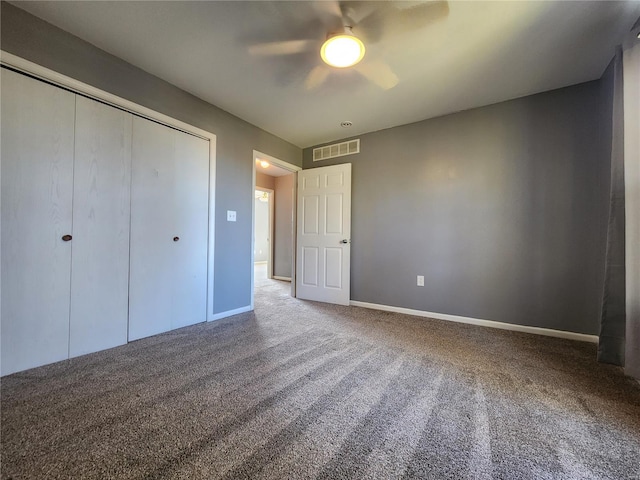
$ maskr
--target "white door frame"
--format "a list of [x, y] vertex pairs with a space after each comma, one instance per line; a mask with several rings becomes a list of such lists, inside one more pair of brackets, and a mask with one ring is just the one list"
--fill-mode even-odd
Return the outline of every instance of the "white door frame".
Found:
[[[252, 211], [252, 226], [251, 249], [251, 296], [250, 309], [254, 310], [254, 302], [255, 290], [254, 265], [255, 223], [255, 202], [254, 193], [257, 188], [256, 185], [256, 162], [258, 159], [265, 160], [272, 164], [289, 171], [295, 175], [294, 180], [293, 216], [292, 251], [292, 269], [291, 296], [295, 297], [296, 256], [296, 250], [297, 246], [296, 239], [297, 226], [296, 228], [297, 216], [296, 208], [297, 190], [297, 173], [303, 169], [300, 167], [259, 151], [253, 149], [253, 158], [252, 191], [251, 189], [252, 201], [251, 205]], [[271, 249], [272, 251], [274, 243], [272, 234]]]
[[212, 133], [163, 114], [64, 75], [0, 49], [0, 63], [15, 70], [64, 88], [142, 117], [205, 139], [209, 141], [209, 209], [208, 254], [207, 308], [206, 319], [210, 321], [215, 320], [214, 311], [214, 251], [215, 229], [215, 186], [216, 164], [216, 135]]

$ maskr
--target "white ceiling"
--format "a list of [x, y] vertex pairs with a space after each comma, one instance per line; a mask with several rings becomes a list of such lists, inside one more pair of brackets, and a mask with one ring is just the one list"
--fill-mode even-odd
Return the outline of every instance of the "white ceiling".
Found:
[[[335, 70], [321, 87], [310, 91], [303, 86], [306, 76], [321, 61], [318, 52], [329, 28], [311, 2], [232, 1], [168, 2], [38, 2], [11, 3], [163, 79], [298, 146], [303, 147], [485, 105], [600, 78], [615, 49], [640, 15], [640, 2], [553, 1], [449, 2], [449, 15], [416, 31], [397, 33], [367, 46], [364, 62], [384, 61], [400, 78], [398, 86], [384, 91], [353, 70]], [[307, 38], [316, 39], [315, 50], [286, 56], [254, 56], [247, 49], [256, 43]], [[345, 119], [354, 123], [348, 131], [338, 125]]]

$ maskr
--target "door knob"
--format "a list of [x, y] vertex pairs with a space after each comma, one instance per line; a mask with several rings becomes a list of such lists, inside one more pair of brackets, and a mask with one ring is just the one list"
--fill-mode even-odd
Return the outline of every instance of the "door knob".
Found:
[[72, 241], [72, 235], [67, 235], [69, 234], [62, 236], [62, 240], [66, 242], [70, 241], [71, 239]]
[[344, 239], [339, 242], [342, 244], [347, 244], [351, 242], [347, 239]]
[[179, 237], [177, 236], [175, 237], [173, 237], [173, 241], [175, 242], [179, 241]]

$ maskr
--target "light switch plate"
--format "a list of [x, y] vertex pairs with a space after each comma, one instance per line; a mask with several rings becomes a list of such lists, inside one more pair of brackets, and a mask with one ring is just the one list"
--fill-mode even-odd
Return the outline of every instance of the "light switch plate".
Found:
[[227, 210], [227, 221], [232, 222], [236, 222], [236, 211]]
[[417, 286], [424, 286], [424, 276], [420, 275], [418, 275], [417, 278]]

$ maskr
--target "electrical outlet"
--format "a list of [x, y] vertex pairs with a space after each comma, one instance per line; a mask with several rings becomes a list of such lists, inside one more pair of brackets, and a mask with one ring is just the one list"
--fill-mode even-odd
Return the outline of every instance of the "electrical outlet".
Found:
[[424, 286], [424, 276], [420, 275], [418, 275], [417, 278], [417, 286]]
[[228, 210], [227, 213], [227, 221], [230, 222], [236, 222], [236, 211], [232, 211]]

